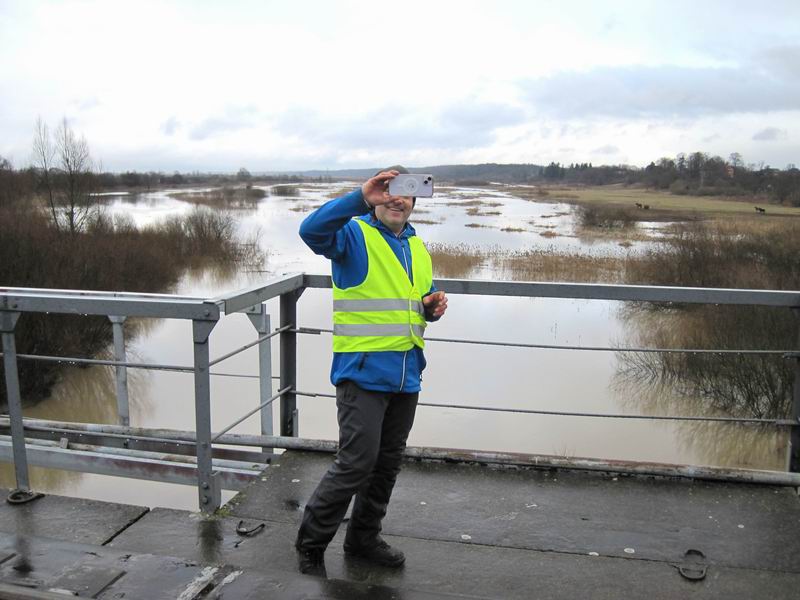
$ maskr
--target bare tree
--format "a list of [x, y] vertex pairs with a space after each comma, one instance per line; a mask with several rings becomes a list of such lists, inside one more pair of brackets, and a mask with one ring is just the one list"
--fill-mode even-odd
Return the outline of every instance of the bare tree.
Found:
[[93, 182], [93, 165], [87, 141], [84, 137], [77, 137], [64, 117], [56, 132], [56, 149], [60, 173], [62, 180], [63, 205], [67, 211], [65, 215], [70, 233], [74, 233], [83, 227], [91, 213], [92, 202], [90, 194]]
[[56, 206], [56, 195], [54, 177], [54, 172], [55, 151], [52, 144], [47, 124], [43, 122], [41, 118], [37, 118], [36, 127], [33, 144], [33, 156], [32, 161], [39, 180], [38, 184], [40, 188], [44, 188], [55, 227], [59, 229], [59, 221]]
[[69, 231], [72, 235], [85, 226], [93, 213], [91, 197], [91, 192], [95, 181], [94, 168], [87, 141], [84, 137], [78, 137], [64, 118], [56, 130], [53, 141], [47, 126], [41, 119], [37, 120], [33, 146], [33, 162], [40, 179], [40, 185], [46, 193], [52, 218], [57, 229]]

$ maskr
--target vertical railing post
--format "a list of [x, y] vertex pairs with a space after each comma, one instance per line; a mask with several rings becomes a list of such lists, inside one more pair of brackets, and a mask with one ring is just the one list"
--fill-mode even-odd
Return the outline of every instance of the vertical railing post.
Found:
[[296, 396], [294, 392], [296, 388], [296, 332], [293, 330], [297, 328], [297, 301], [302, 290], [294, 290], [280, 295], [280, 326], [292, 325], [293, 326], [280, 334], [280, 389], [284, 389], [288, 386], [292, 389], [281, 396], [280, 412], [281, 426], [280, 435], [285, 436], [299, 436], [298, 414], [296, 406]]
[[[259, 405], [267, 402], [272, 395], [271, 339], [259, 343]], [[247, 314], [260, 337], [270, 332], [270, 316], [266, 311], [266, 305], [262, 303], [258, 307], [261, 311]], [[260, 411], [260, 435], [273, 435], [273, 406], [269, 405]], [[262, 452], [266, 454], [274, 452], [272, 448], [263, 447]]]
[[[116, 393], [118, 412], [118, 425], [130, 426], [129, 404], [127, 378], [127, 367], [122, 365], [115, 366], [116, 380]], [[124, 335], [124, 323], [127, 317], [121, 316], [108, 316], [112, 324], [115, 362], [126, 362], [126, 353]]]
[[[790, 428], [789, 438], [787, 470], [791, 472], [800, 472], [800, 332], [798, 335], [798, 348], [791, 359], [794, 363], [793, 400], [791, 418], [795, 425]], [[793, 308], [793, 313], [797, 318], [797, 322], [800, 323], [800, 308]]]
[[196, 446], [199, 502], [200, 509], [203, 513], [212, 514], [218, 509], [221, 503], [221, 492], [218, 481], [213, 471], [211, 437], [210, 379], [209, 364], [209, 349], [208, 338], [217, 321], [211, 321], [193, 320], [194, 366], [196, 433]]
[[28, 468], [21, 403], [14, 331], [20, 312], [0, 311], [0, 333], [2, 337], [2, 342], [4, 369], [12, 442], [12, 448], [17, 490], [24, 492], [30, 491]]

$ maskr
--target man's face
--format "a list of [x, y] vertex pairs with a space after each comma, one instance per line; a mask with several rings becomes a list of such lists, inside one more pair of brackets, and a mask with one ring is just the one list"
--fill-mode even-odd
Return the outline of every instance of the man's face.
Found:
[[399, 234], [403, 229], [410, 215], [413, 208], [413, 197], [392, 196], [385, 192], [384, 195], [388, 200], [386, 204], [379, 205], [375, 209], [375, 216], [392, 231]]

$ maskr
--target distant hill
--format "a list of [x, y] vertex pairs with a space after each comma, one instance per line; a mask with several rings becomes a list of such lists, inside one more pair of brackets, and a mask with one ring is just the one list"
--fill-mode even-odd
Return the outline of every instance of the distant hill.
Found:
[[[430, 173], [437, 179], [441, 181], [498, 182], [509, 183], [524, 183], [539, 178], [544, 167], [533, 164], [508, 164], [486, 163], [470, 165], [444, 165], [420, 167], [408, 167], [412, 173]], [[370, 177], [383, 167], [377, 166], [373, 168], [359, 169], [325, 170], [290, 171], [280, 171], [281, 174], [309, 177], [326, 177], [346, 179], [364, 179]], [[270, 172], [266, 174], [278, 174]]]

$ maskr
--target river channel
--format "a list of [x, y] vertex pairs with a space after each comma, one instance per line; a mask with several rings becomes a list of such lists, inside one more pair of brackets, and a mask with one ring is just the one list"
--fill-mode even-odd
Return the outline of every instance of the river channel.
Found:
[[[533, 415], [419, 406], [409, 445], [448, 447], [674, 463], [783, 469], [783, 437], [738, 426], [661, 421]], [[620, 384], [618, 354], [609, 351], [555, 350], [429, 342], [421, 402], [574, 412], [647, 414], [654, 404], [642, 399], [643, 389]], [[464, 244], [487, 251], [541, 250], [599, 255], [642, 251], [649, 244], [658, 244], [658, 223], [637, 224], [653, 231], [652, 239], [624, 247], [612, 239], [589, 239], [577, 235], [574, 207], [560, 202], [533, 202], [496, 189], [447, 188], [434, 199], [420, 199], [417, 232], [427, 243]], [[427, 336], [586, 347], [623, 345], [632, 338], [634, 322], [624, 316], [622, 302], [451, 295], [447, 316], [427, 329]], [[308, 211], [348, 184], [301, 184], [298, 195], [269, 195], [247, 207], [231, 210], [244, 237], [258, 233], [260, 247], [266, 258], [261, 268], [191, 270], [183, 276], [174, 293], [210, 297], [257, 284], [288, 272], [330, 273], [329, 263], [304, 246], [296, 231]], [[32, 486], [39, 491], [152, 506], [197, 509], [195, 488], [31, 467]], [[108, 367], [67, 368], [49, 398], [25, 409], [28, 417], [99, 423], [115, 423], [114, 374]], [[194, 429], [193, 386], [191, 374], [128, 370], [132, 426]], [[252, 348], [214, 367], [212, 381], [212, 429], [219, 430], [258, 404], [257, 349]], [[129, 359], [149, 363], [192, 364], [192, 342], [190, 322], [153, 319], [128, 344]], [[141, 225], [190, 211], [194, 206], [167, 191], [109, 197], [102, 203], [110, 215], [126, 215]], [[328, 334], [298, 336], [298, 390], [333, 393], [329, 378], [331, 338]], [[324, 397], [297, 397], [302, 437], [336, 439], [337, 431], [334, 400]], [[212, 358], [255, 339], [255, 331], [243, 314], [224, 316], [209, 338]], [[307, 290], [298, 303], [298, 318], [300, 326], [331, 328], [330, 290]], [[488, 279], [503, 277], [484, 264], [471, 270], [469, 278]], [[258, 434], [258, 416], [252, 416], [232, 431]], [[0, 465], [0, 486], [13, 487], [13, 467]], [[275, 327], [280, 319], [276, 300], [267, 304]], [[535, 224], [545, 223], [555, 235], [543, 236]], [[273, 370], [277, 373], [278, 344], [273, 338]], [[697, 398], [697, 413], [702, 413], [702, 398]]]

